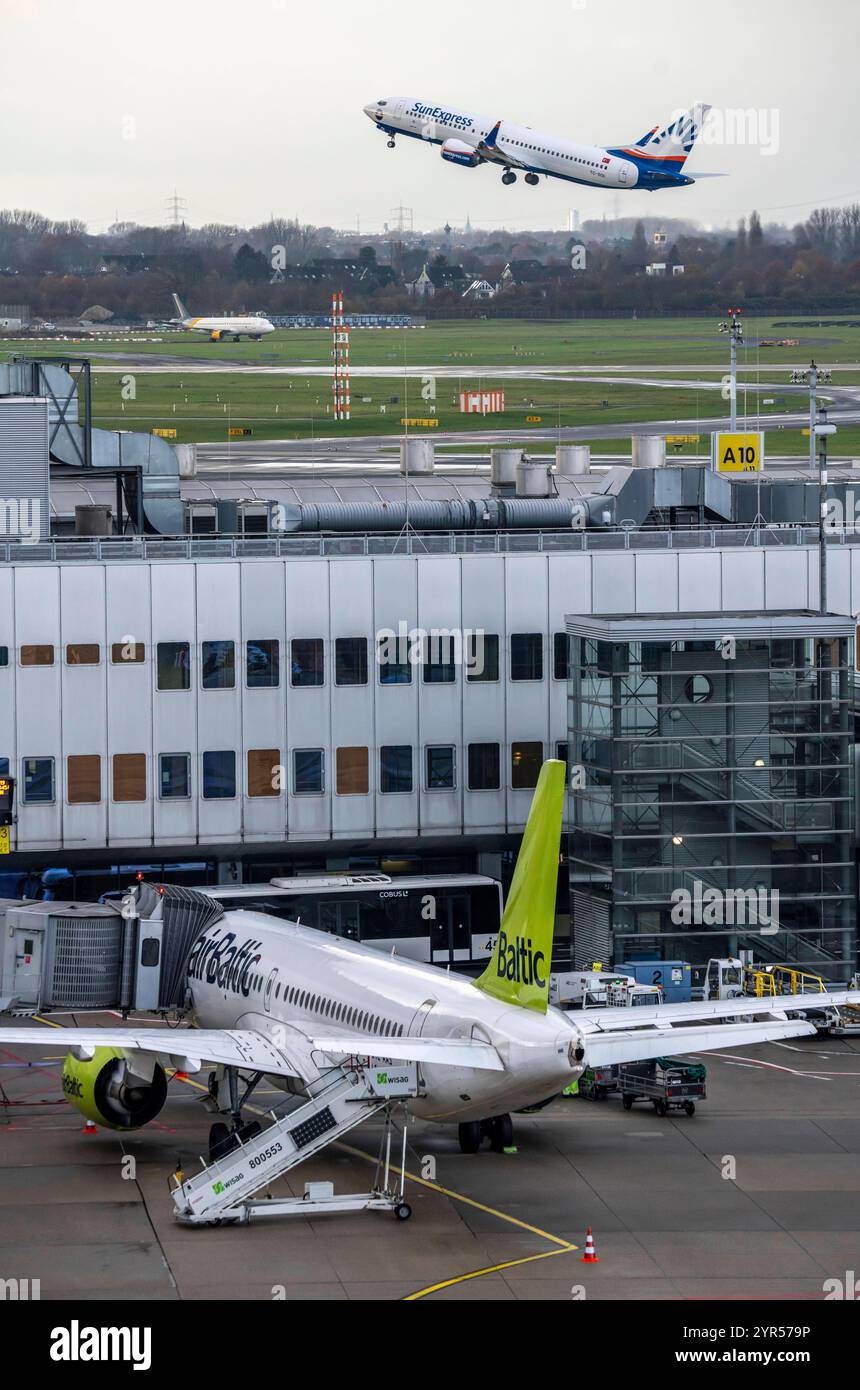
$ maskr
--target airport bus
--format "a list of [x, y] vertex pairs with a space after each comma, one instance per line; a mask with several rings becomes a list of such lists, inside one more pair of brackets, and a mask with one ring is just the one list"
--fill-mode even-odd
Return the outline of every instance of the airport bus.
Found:
[[209, 887], [199, 890], [218, 901], [227, 910], [252, 910], [347, 938], [421, 962], [467, 971], [487, 964], [498, 933], [503, 909], [502, 885], [492, 878], [476, 875], [393, 877], [378, 872], [356, 875], [328, 875], [274, 879], [266, 884]]

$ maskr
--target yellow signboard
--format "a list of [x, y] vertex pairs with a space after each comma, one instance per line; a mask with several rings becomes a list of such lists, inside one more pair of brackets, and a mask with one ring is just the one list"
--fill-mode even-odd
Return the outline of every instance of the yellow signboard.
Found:
[[252, 436], [253, 432], [250, 428], [233, 427], [228, 430], [229, 437], [245, 437]]
[[697, 434], [689, 435], [667, 435], [666, 440], [668, 445], [676, 446], [688, 444], [698, 444], [700, 441], [700, 436]]
[[764, 436], [762, 432], [735, 432], [733, 433], [717, 433], [712, 436], [714, 465], [717, 471], [723, 473], [745, 473], [762, 471], [764, 463]]
[[0, 855], [7, 855], [11, 853], [11, 846], [10, 827], [6, 826], [0, 826]]
[[537, 424], [542, 423], [542, 416], [526, 416], [526, 422], [532, 424]]
[[402, 418], [400, 423], [403, 427], [422, 428], [438, 428], [439, 422], [438, 418]]
[[152, 434], [158, 437], [166, 439], [175, 439], [177, 436], [177, 430], [173, 428], [156, 428], [152, 430]]

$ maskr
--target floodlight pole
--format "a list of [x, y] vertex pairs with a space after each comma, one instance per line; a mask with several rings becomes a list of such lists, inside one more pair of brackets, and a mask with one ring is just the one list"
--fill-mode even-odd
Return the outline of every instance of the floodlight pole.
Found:
[[817, 464], [817, 446], [815, 428], [817, 421], [817, 389], [819, 382], [819, 373], [817, 365], [813, 359], [810, 365], [808, 376], [810, 392], [810, 470], [815, 471]]
[[744, 340], [744, 330], [741, 318], [743, 310], [739, 308], [729, 308], [728, 313], [728, 322], [724, 322], [719, 325], [719, 332], [729, 334], [730, 344], [730, 429], [733, 434], [737, 429], [737, 405], [738, 385], [737, 380], [738, 358], [738, 347]]
[[734, 324], [732, 324], [730, 335], [730, 374], [731, 378], [730, 413], [730, 429], [732, 433], [736, 432], [737, 426], [737, 372], [738, 358], [737, 349], [738, 341]]
[[[826, 498], [828, 481], [827, 464], [827, 433], [823, 430], [817, 431], [813, 424], [812, 435], [812, 450], [815, 455], [816, 439], [820, 442], [819, 460], [819, 566], [820, 588], [819, 610], [822, 615], [827, 614], [827, 541], [826, 522], [827, 502]], [[827, 427], [827, 409], [820, 411], [819, 425], [823, 427]]]

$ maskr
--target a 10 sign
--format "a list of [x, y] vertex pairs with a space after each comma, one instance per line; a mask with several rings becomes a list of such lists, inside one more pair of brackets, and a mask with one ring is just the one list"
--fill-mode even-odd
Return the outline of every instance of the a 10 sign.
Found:
[[728, 433], [717, 433], [712, 436], [712, 456], [715, 470], [722, 473], [745, 473], [762, 471], [764, 464], [764, 432]]

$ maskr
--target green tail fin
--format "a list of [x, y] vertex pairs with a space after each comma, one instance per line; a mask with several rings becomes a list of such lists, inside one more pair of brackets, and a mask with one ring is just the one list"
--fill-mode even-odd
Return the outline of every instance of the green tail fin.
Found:
[[478, 988], [497, 999], [545, 1014], [548, 1004], [562, 819], [566, 784], [565, 763], [558, 761], [547, 761], [541, 770], [494, 953], [487, 970], [475, 983]]

